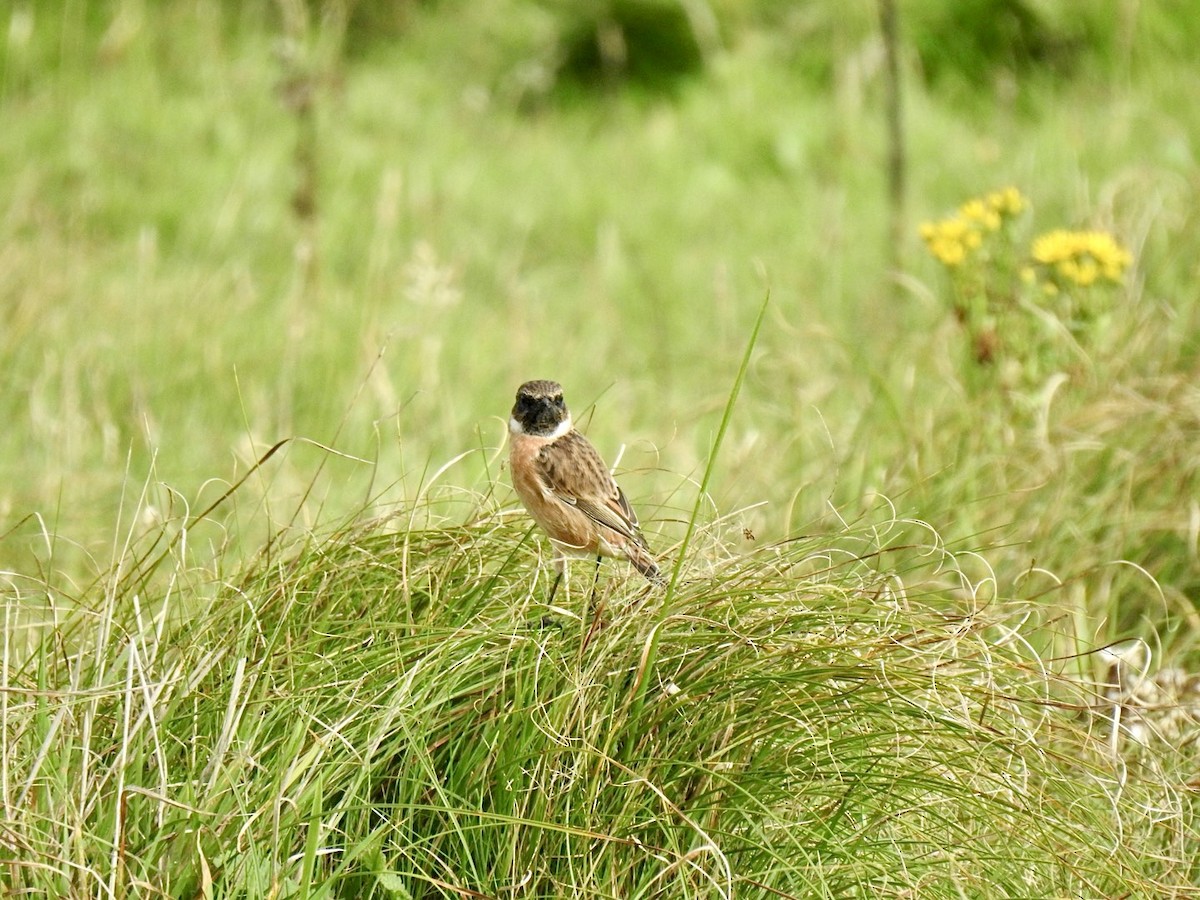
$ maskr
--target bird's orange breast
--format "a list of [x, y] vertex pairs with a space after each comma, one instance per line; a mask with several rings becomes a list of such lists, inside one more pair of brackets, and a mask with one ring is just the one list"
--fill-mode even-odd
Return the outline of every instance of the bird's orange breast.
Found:
[[529, 513], [561, 550], [583, 554], [591, 554], [607, 549], [600, 546], [598, 527], [588, 516], [551, 495], [545, 489], [539, 475], [538, 452], [553, 439], [521, 434], [510, 434], [510, 466], [513, 485]]

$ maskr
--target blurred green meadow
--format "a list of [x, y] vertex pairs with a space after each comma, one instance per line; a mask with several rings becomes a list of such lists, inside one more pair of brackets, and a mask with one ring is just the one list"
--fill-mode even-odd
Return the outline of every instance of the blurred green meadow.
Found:
[[[1166, 1], [899, 3], [899, 50], [906, 189], [902, 206], [890, 199], [887, 58], [876, 2], [497, 1], [493, 2], [13, 0], [0, 9], [0, 413], [0, 559], [6, 603], [5, 675], [29, 690], [84, 690], [72, 648], [91, 647], [106, 674], [132, 662], [68, 612], [169, 636], [176, 617], [196, 632], [237, 634], [253, 663], [254, 628], [275, 648], [315, 635], [281, 610], [274, 630], [240, 616], [234, 597], [271, 597], [271, 569], [292, 586], [319, 581], [327, 532], [333, 581], [364, 539], [371, 559], [394, 559], [386, 535], [407, 525], [426, 542], [429, 585], [404, 589], [410, 626], [419, 593], [457, 637], [484, 594], [456, 594], [454, 568], [479, 554], [516, 604], [542, 556], [536, 536], [520, 539], [521, 566], [507, 544], [472, 543], [465, 526], [525, 527], [503, 469], [507, 414], [522, 380], [553, 377], [638, 509], [650, 541], [673, 563], [697, 508], [703, 539], [688, 545], [689, 563], [708, 572], [802, 540], [846, 540], [929, 600], [920, 617], [992, 612], [1032, 655], [1004, 670], [1036, 701], [1029, 671], [1097, 679], [1107, 664], [1083, 655], [1111, 642], [1141, 639], [1159, 667], [1194, 668], [1200, 649], [1200, 119], [1199, 18]], [[170, 849], [96, 883], [147, 891], [155, 864], [183, 873], [164, 896], [289, 895], [316, 883], [318, 836], [302, 830], [262, 856], [301, 862], [302, 876]], [[1046, 872], [1006, 870], [996, 896], [1074, 894], [1185, 890], [1197, 870], [1181, 837], [1152, 872], [1122, 843], [1109, 881], [1057, 877], [1054, 839], [1044, 843]], [[1029, 255], [1035, 237], [1059, 228], [1110, 234], [1130, 260], [1111, 285], [1064, 284], [1088, 308], [1055, 306]], [[1001, 247], [948, 264], [928, 251], [920, 226], [952, 216], [966, 200], [1012, 186], [1026, 199]], [[30, 727], [11, 725], [3, 750], [6, 805], [27, 773], [26, 800], [61, 731], [51, 709], [32, 700]], [[185, 691], [168, 711], [229, 752], [243, 669], [203, 713]], [[717, 896], [653, 876], [631, 889], [618, 862], [594, 877], [598, 896]], [[382, 897], [421, 893], [385, 864], [378, 822], [364, 820], [362, 851]], [[856, 871], [808, 885], [814, 896], [901, 894], [923, 881], [879, 883]], [[280, 793], [293, 786], [304, 743], [284, 714], [270, 741]], [[448, 871], [420, 873], [426, 896], [500, 896], [484, 865], [451, 891]], [[300, 703], [306, 663], [276, 659], [262, 683]], [[1194, 834], [1188, 787], [1169, 776], [1172, 836]], [[505, 683], [505, 663], [468, 641], [485, 679]], [[606, 637], [644, 675], [641, 639]], [[171, 807], [226, 816], [195, 790]], [[66, 868], [108, 871], [109, 845]], [[353, 617], [320, 613], [317, 631], [357, 628]], [[95, 833], [89, 807], [69, 829], [86, 846]], [[713, 448], [738, 376], [744, 375], [718, 454]], [[64, 875], [57, 889], [89, 896], [88, 882]], [[988, 892], [950, 875], [942, 889]], [[730, 608], [759, 601], [726, 586]], [[335, 797], [316, 781], [316, 813]], [[1065, 809], [1105, 807], [1053, 795]], [[218, 771], [192, 759], [209, 789]], [[970, 690], [995, 678], [958, 673]]]
[[[897, 246], [889, 226], [881, 37], [873, 4], [711, 4], [689, 33], [702, 54], [696, 68], [658, 80], [569, 67], [571, 40], [595, 25], [587, 4], [67, 3], [58, 8], [17, 2], [9, 9], [3, 74], [3, 270], [6, 427], [0, 437], [6, 565], [78, 573], [107, 566], [114, 536], [206, 507], [279, 439], [302, 439], [251, 478], [239, 509], [272, 503], [275, 517], [414, 497], [427, 473], [466, 453], [446, 482], [479, 491], [493, 484], [512, 390], [527, 377], [558, 378], [579, 413], [599, 404], [591, 436], [620, 466], [647, 519], [672, 519], [703, 463], [757, 307], [769, 291], [768, 316], [711, 490], [714, 509], [768, 539], [867, 515], [882, 499], [970, 549], [998, 548], [993, 561], [1083, 580], [1105, 622], [1191, 618], [1198, 593], [1194, 435], [1194, 226], [1197, 111], [1175, 100], [1196, 84], [1181, 19], [1165, 5], [1097, 4], [1082, 18], [1050, 4], [1033, 31], [999, 3], [979, 3], [976, 23], [931, 2], [901, 14], [908, 195]], [[1028, 196], [1037, 225], [1111, 230], [1137, 259], [1112, 307], [1110, 334], [1042, 405], [1036, 427], [969, 388], [945, 277], [917, 239], [917, 226], [977, 194], [1011, 184]], [[1104, 568], [1119, 559], [1144, 567], [1151, 578]], [[248, 532], [204, 534], [217, 547]]]

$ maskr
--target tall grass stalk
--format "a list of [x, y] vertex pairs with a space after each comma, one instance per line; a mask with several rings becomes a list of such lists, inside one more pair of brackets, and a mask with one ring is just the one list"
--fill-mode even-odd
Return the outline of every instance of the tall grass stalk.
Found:
[[[745, 377], [770, 299], [769, 290], [764, 296], [725, 404], [721, 420], [704, 468], [696, 497], [668, 584], [663, 606], [664, 616], [669, 614], [682, 571], [685, 565], [701, 512], [708, 497], [708, 487]], [[656, 628], [651, 632], [638, 676], [634, 701], [631, 714], [635, 718], [639, 716], [644, 702], [648, 673], [653, 670], [657, 657], [660, 629]]]

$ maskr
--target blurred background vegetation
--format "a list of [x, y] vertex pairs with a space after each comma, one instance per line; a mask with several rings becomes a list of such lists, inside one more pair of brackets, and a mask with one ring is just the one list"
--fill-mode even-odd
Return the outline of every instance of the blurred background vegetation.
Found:
[[[259, 541], [271, 522], [385, 506], [414, 497], [443, 463], [467, 453], [442, 481], [511, 500], [497, 462], [514, 386], [530, 377], [556, 377], [606, 457], [616, 459], [657, 543], [668, 546], [700, 472], [759, 302], [770, 291], [768, 318], [712, 489], [714, 510], [757, 541], [894, 513], [928, 522], [954, 548], [978, 550], [1052, 613], [1074, 613], [1090, 640], [1148, 631], [1192, 651], [1199, 594], [1196, 365], [1200, 110], [1179, 98], [1197, 95], [1200, 19], [1174, 3], [1131, 0], [908, 0], [897, 5], [908, 194], [901, 210], [888, 205], [885, 54], [878, 2], [698, 0], [398, 0], [165, 0], [13, 0], [4, 8], [0, 106], [0, 352], [6, 377], [0, 436], [0, 565], [77, 579], [104, 568], [119, 544], [215, 501], [277, 440], [303, 437], [256, 472], [232, 503], [189, 538], [197, 546]], [[1014, 184], [1031, 200], [1037, 225], [1111, 230], [1136, 256], [1106, 341], [1017, 404], [971, 386], [942, 271], [920, 248], [916, 225], [983, 191]], [[896, 214], [909, 224], [898, 243], [888, 223]]]

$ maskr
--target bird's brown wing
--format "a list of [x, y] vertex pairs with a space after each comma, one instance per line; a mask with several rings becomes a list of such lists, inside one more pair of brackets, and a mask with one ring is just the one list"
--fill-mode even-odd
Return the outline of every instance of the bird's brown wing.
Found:
[[645, 544], [638, 530], [638, 519], [623, 492], [612, 477], [599, 454], [587, 439], [577, 432], [572, 431], [541, 448], [536, 459], [539, 476], [547, 491], [560, 501], [576, 508], [596, 522], [639, 544]]

